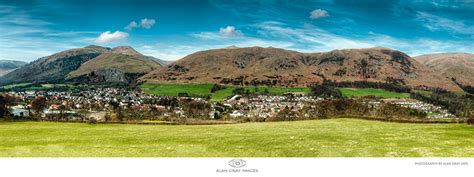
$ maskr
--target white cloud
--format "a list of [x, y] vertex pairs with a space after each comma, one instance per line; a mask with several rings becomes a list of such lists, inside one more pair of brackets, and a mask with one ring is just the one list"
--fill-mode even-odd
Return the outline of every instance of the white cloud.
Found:
[[199, 33], [192, 33], [191, 36], [202, 39], [209, 40], [223, 39], [224, 37], [217, 33], [213, 32], [201, 32]]
[[211, 40], [218, 40], [235, 38], [244, 37], [244, 34], [239, 30], [238, 30], [233, 26], [226, 26], [228, 27], [221, 28], [220, 27], [219, 32], [207, 32], [193, 33], [192, 36], [195, 37], [202, 39]]
[[141, 27], [134, 21], [131, 22], [124, 28], [129, 31], [130, 31], [134, 28], [136, 28]]
[[395, 38], [387, 35], [371, 32], [362, 38], [354, 38], [338, 35], [319, 28], [313, 25], [307, 25], [300, 27], [290, 27], [283, 23], [270, 21], [254, 25], [258, 36], [251, 36], [247, 35], [233, 38], [226, 37], [220, 32], [204, 32], [191, 34], [192, 38], [184, 42], [180, 41], [161, 43], [154, 45], [145, 45], [139, 48], [139, 51], [144, 54], [167, 60], [176, 60], [198, 51], [227, 47], [233, 45], [240, 47], [250, 47], [254, 46], [283, 48], [303, 52], [317, 52], [328, 51], [336, 49], [361, 48], [366, 48], [379, 46], [391, 48], [405, 52], [412, 56], [423, 54], [455, 51], [468, 52], [472, 50], [468, 42], [458, 41], [440, 41], [427, 38], [415, 39], [405, 39]]
[[310, 12], [310, 16], [308, 16], [312, 19], [317, 19], [325, 17], [328, 17], [329, 15], [329, 14], [326, 10], [320, 9], [316, 9]]
[[50, 55], [57, 52], [73, 48], [82, 47], [93, 43], [97, 36], [101, 32], [85, 31], [60, 31], [53, 28], [55, 23], [43, 19], [36, 15], [37, 11], [33, 10], [27, 10], [17, 7], [0, 5], [0, 59], [8, 59], [30, 61], [37, 59], [41, 57]]
[[129, 34], [124, 32], [118, 31], [116, 31], [112, 33], [110, 31], [106, 31], [106, 32], [101, 33], [99, 37], [94, 42], [101, 43], [118, 42], [123, 40], [127, 38], [129, 35]]
[[[158, 43], [155, 45], [145, 45], [137, 49], [142, 54], [153, 56], [160, 59], [169, 60], [177, 60], [182, 58], [193, 53], [200, 51], [212, 49], [216, 49], [228, 47], [233, 45], [240, 47], [254, 47], [252, 46], [267, 47], [288, 48], [293, 44], [285, 41], [277, 41], [261, 39], [250, 37], [243, 37], [241, 38], [234, 38], [229, 40], [225, 38], [215, 39], [212, 41], [194, 41], [190, 40], [189, 43]], [[196, 39], [202, 39], [201, 37]]]
[[438, 40], [427, 38], [410, 38], [406, 39], [396, 38], [388, 35], [371, 32], [370, 31], [366, 37], [356, 39], [344, 36], [341, 36], [319, 28], [315, 26], [306, 25], [301, 28], [296, 28], [288, 27], [281, 23], [275, 22], [266, 22], [256, 25], [261, 30], [258, 32], [261, 36], [265, 36], [274, 40], [290, 42], [292, 45], [286, 47], [286, 48], [304, 52], [315, 52], [328, 51], [336, 49], [361, 48], [367, 48], [379, 46], [399, 50], [413, 56], [424, 54], [446, 52], [451, 52], [455, 51], [460, 52], [472, 52], [472, 44], [468, 41]]
[[474, 35], [474, 26], [467, 25], [463, 22], [450, 19], [434, 15], [424, 12], [418, 12], [416, 16], [416, 20], [423, 22], [424, 27], [425, 27], [430, 30], [433, 31], [445, 30], [457, 33], [464, 34]]
[[155, 19], [150, 19], [145, 18], [144, 20], [143, 18], [140, 22], [141, 27], [148, 29], [150, 29], [155, 23], [156, 22]]
[[228, 26], [224, 28], [221, 28], [219, 29], [219, 33], [223, 36], [228, 37], [232, 37], [241, 36], [244, 34], [239, 30], [235, 30], [237, 29], [233, 26]]
[[307, 26], [304, 28], [293, 28], [284, 26], [284, 24], [272, 22], [266, 22], [255, 25], [259, 29], [258, 33], [261, 35], [266, 36], [270, 38], [278, 39], [284, 41], [291, 41], [295, 44], [291, 48], [297, 50], [310, 52], [319, 51], [324, 51], [336, 49], [351, 48], [363, 48], [372, 47], [375, 46], [365, 41], [352, 39], [337, 35], [316, 27]]
[[165, 43], [167, 44], [157, 43], [159, 44], [151, 45], [145, 45], [141, 47], [137, 48], [137, 50], [141, 53], [145, 55], [152, 56], [159, 59], [168, 60], [176, 60], [180, 59], [185, 56], [204, 49], [205, 48], [201, 48], [202, 46], [191, 45], [183, 44], [173, 44]]
[[68, 37], [73, 36], [90, 35], [96, 35], [100, 33], [101, 32], [89, 31], [66, 31], [62, 32], [47, 32], [43, 33], [44, 36], [55, 37]]
[[123, 28], [127, 30], [128, 31], [130, 31], [134, 29], [135, 28], [139, 28], [150, 29], [156, 22], [156, 20], [155, 19], [151, 19], [145, 18], [140, 20], [140, 24], [139, 24], [135, 21], [130, 22], [126, 27]]
[[369, 36], [365, 40], [377, 46], [381, 46], [399, 50], [408, 54], [411, 56], [415, 56], [425, 54], [436, 53], [455, 52], [453, 51], [460, 52], [472, 52], [470, 47], [470, 43], [465, 41], [459, 41], [445, 40], [441, 41], [428, 38], [408, 39], [399, 39], [383, 34], [379, 34], [372, 32], [368, 32]]

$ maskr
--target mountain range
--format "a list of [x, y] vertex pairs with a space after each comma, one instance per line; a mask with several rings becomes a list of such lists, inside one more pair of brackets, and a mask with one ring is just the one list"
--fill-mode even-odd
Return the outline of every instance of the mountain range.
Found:
[[114, 49], [93, 45], [82, 48], [78, 48], [64, 51], [48, 56], [41, 58], [23, 66], [5, 75], [0, 78], [0, 84], [31, 82], [52, 82], [54, 83], [70, 81], [76, 82], [99, 83], [115, 82], [128, 83], [134, 82], [136, 78], [154, 69], [161, 67], [161, 63], [149, 56], [145, 56], [137, 52], [132, 47], [123, 46], [112, 48]]
[[124, 46], [118, 46], [92, 59], [81, 64], [80, 67], [66, 75], [66, 80], [72, 80], [78, 82], [101, 83], [107, 82], [132, 83], [140, 76], [153, 70], [161, 67], [161, 64], [147, 56], [141, 54], [130, 47]]
[[28, 63], [22, 61], [8, 60], [0, 60], [0, 76], [2, 76], [26, 64]]
[[138, 79], [142, 82], [177, 83], [214, 83], [248, 85], [258, 85], [283, 86], [287, 87], [308, 85], [312, 83], [320, 83], [324, 80], [330, 80], [338, 82], [345, 81], [351, 82], [356, 81], [381, 82], [387, 82], [401, 84], [414, 88], [426, 89], [439, 87], [451, 91], [461, 91], [460, 87], [451, 81], [402, 52], [385, 48], [352, 49], [334, 50], [329, 52], [311, 53], [302, 53], [294, 51], [275, 48], [263, 48], [259, 47], [239, 48], [228, 48], [202, 51], [189, 55], [167, 66], [149, 73]]
[[202, 51], [194, 53], [172, 63], [149, 56], [145, 56], [128, 46], [122, 46], [111, 48], [91, 45], [86, 47], [67, 50], [44, 57], [22, 66], [0, 77], [0, 84], [20, 83], [25, 82], [73, 82], [102, 84], [103, 83], [124, 83], [128, 84], [138, 82], [179, 83], [211, 83], [245, 85], [260, 85], [290, 87], [304, 86], [329, 80], [337, 82], [353, 82], [357, 81], [390, 83], [402, 85], [418, 89], [440, 88], [451, 91], [460, 91], [465, 86], [474, 86], [474, 54], [452, 53], [425, 55], [412, 58], [403, 52], [381, 47], [374, 48], [333, 50], [328, 52], [306, 53], [276, 48], [248, 47], [244, 48], [232, 47]]
[[425, 65], [431, 69], [437, 72], [444, 77], [453, 81], [462, 87], [467, 86], [474, 87], [474, 54], [462, 53], [440, 53], [442, 54], [437, 54], [423, 55], [415, 57], [415, 61], [416, 60]]

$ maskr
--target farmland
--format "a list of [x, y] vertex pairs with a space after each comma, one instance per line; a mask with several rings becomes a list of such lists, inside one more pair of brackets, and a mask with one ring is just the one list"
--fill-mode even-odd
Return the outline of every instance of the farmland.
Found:
[[356, 97], [371, 96], [375, 96], [385, 98], [409, 98], [411, 94], [407, 93], [401, 93], [383, 90], [384, 89], [364, 88], [341, 88], [340, 90], [343, 95], [347, 97]]
[[250, 123], [223, 125], [143, 125], [109, 124], [60, 123], [46, 122], [0, 122], [0, 156], [5, 157], [228, 157], [232, 156], [239, 157], [474, 157], [474, 140], [472, 136], [474, 128], [463, 124], [422, 124], [394, 123], [353, 119], [328, 119], [322, 120], [283, 122]]
[[[166, 84], [150, 83], [146, 83], [139, 86], [145, 93], [154, 94], [165, 96], [178, 96], [179, 93], [186, 93], [190, 96], [211, 96], [211, 101], [218, 102], [222, 101], [226, 98], [231, 97], [234, 89], [240, 86], [233, 86], [229, 85], [225, 88], [212, 93], [211, 94], [212, 84]], [[409, 98], [411, 94], [407, 93], [400, 93], [388, 91], [382, 89], [364, 88], [339, 88], [342, 94], [347, 97], [352, 97], [375, 96], [385, 98]], [[281, 95], [285, 93], [293, 92], [302, 93], [310, 93], [310, 88], [306, 87], [258, 87], [244, 86], [242, 87], [250, 93], [264, 93], [266, 92], [270, 94]]]
[[19, 84], [13, 84], [2, 86], [0, 88], [7, 89], [11, 89], [17, 87], [22, 87], [27, 86], [32, 84], [30, 83], [21, 83]]
[[46, 90], [56, 88], [74, 88], [74, 86], [70, 84], [39, 84], [25, 83], [21, 83], [19, 84], [13, 84], [2, 86], [1, 85], [0, 89], [10, 90], [11, 89], [16, 90], [14, 89], [31, 90]]
[[[226, 86], [226, 88], [217, 91], [211, 94], [212, 84], [164, 84], [150, 83], [146, 83], [139, 86], [145, 93], [154, 94], [165, 96], [177, 96], [181, 93], [185, 93], [191, 96], [211, 96], [211, 101], [223, 101], [224, 99], [233, 95], [233, 90], [240, 86]], [[241, 88], [243, 88], [250, 93], [262, 93], [266, 92], [270, 94], [275, 94], [279, 95], [290, 92], [296, 92], [309, 93], [311, 89], [304, 87], [285, 88], [281, 87], [255, 87], [245, 86]]]

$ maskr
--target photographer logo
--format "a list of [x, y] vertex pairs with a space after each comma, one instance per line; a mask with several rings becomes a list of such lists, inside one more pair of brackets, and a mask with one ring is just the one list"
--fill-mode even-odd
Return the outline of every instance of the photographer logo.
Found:
[[240, 168], [245, 166], [246, 165], [246, 161], [245, 161], [241, 159], [234, 159], [232, 160], [231, 160], [228, 162], [229, 166], [236, 168]]
[[231, 168], [227, 168], [219, 169], [216, 170], [217, 173], [257, 173], [259, 172], [258, 169], [244, 168], [247, 164], [247, 163], [245, 160], [241, 159], [233, 159], [227, 162], [228, 164]]

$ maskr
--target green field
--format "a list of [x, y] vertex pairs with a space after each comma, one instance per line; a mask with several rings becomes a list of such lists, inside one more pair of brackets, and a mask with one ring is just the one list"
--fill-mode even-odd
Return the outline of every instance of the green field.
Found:
[[145, 92], [151, 94], [155, 94], [165, 96], [178, 96], [179, 93], [186, 93], [190, 96], [201, 96], [205, 95], [210, 94], [211, 88], [212, 88], [212, 84], [161, 84], [149, 83], [145, 83], [139, 86]]
[[32, 83], [22, 83], [18, 84], [13, 84], [2, 86], [0, 88], [7, 89], [13, 89], [17, 87], [21, 87], [25, 89], [26, 90], [44, 90], [61, 87], [66, 87], [73, 88], [74, 86], [70, 84], [43, 84], [35, 86], [34, 87]]
[[251, 123], [220, 125], [139, 125], [115, 124], [96, 124], [39, 122], [0, 122], [0, 156], [5, 157], [149, 157], [474, 157], [474, 128], [463, 124], [420, 124], [394, 123], [353, 119], [329, 119], [323, 120], [284, 122]]
[[[202, 96], [211, 95], [211, 101], [223, 101], [224, 99], [233, 95], [233, 90], [239, 86], [228, 86], [224, 89], [211, 93], [212, 84], [165, 84], [149, 83], [145, 83], [139, 86], [146, 93], [151, 94], [155, 94], [165, 96], [178, 96], [179, 93], [186, 93], [190, 96]], [[271, 94], [283, 94], [289, 92], [298, 92], [309, 93], [310, 89], [306, 87], [294, 87], [290, 88], [274, 87], [255, 87], [245, 86], [244, 89], [248, 90], [252, 93], [263, 93], [266, 91]]]
[[22, 83], [18, 84], [13, 84], [2, 86], [1, 87], [1, 88], [6, 89], [11, 89], [17, 87], [22, 87], [27, 86], [32, 84], [30, 83]]
[[383, 90], [384, 89], [364, 88], [341, 88], [340, 90], [343, 95], [343, 96], [350, 97], [356, 97], [371, 96], [375, 96], [385, 98], [409, 98], [411, 94], [407, 93], [401, 93]]

